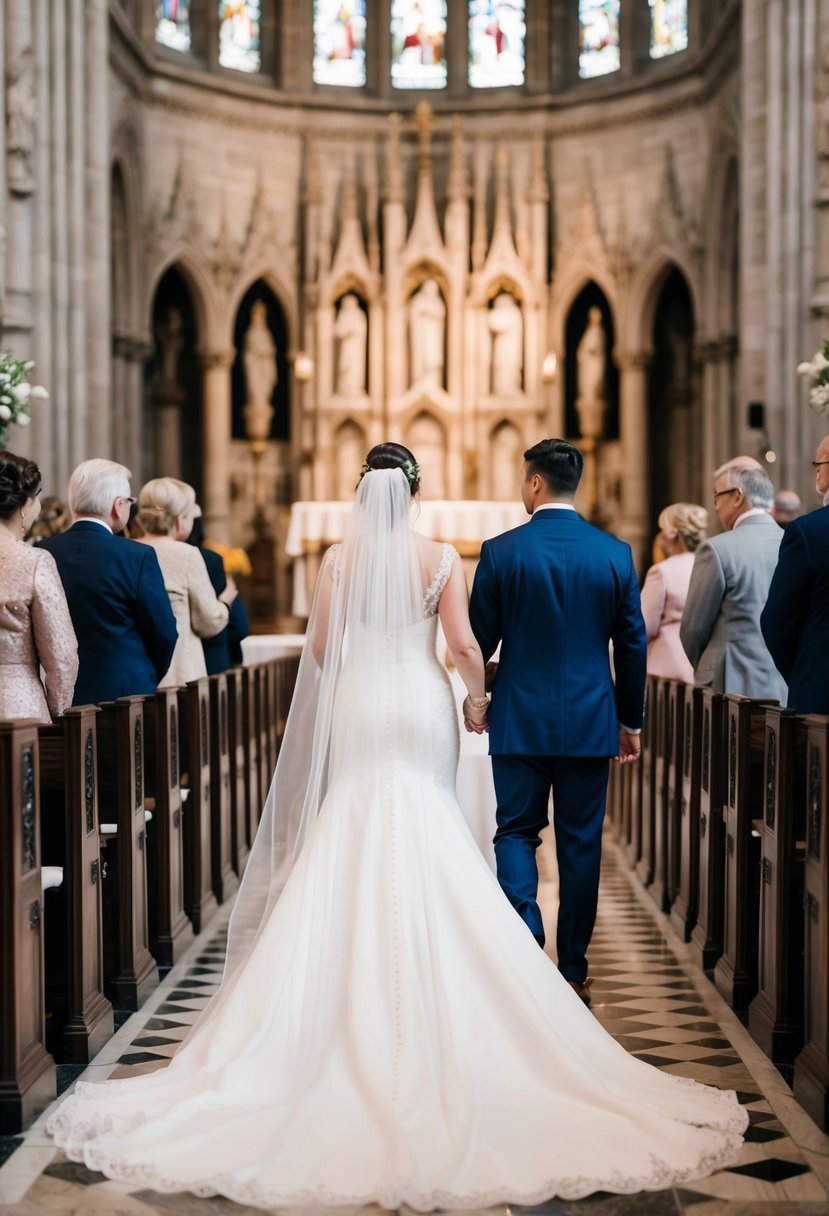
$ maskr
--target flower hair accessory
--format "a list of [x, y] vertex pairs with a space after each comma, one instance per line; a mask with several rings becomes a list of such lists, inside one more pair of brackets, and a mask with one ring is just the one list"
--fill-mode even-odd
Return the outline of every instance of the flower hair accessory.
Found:
[[[420, 479], [420, 466], [413, 460], [407, 459], [400, 467], [411, 486]], [[360, 482], [368, 472], [377, 471], [366, 461], [364, 461], [360, 473]]]
[[823, 414], [829, 404], [829, 341], [823, 343], [823, 349], [815, 354], [811, 362], [804, 362], [798, 365], [798, 374], [807, 378], [811, 381], [809, 400], [810, 407], [818, 414]]

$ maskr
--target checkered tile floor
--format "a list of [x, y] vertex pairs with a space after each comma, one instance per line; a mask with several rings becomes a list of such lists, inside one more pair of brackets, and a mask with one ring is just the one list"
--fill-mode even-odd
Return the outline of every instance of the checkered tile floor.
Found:
[[[577, 1202], [552, 1201], [532, 1210], [542, 1216], [675, 1216], [687, 1212], [702, 1216], [829, 1216], [829, 1141], [796, 1106], [781, 1079], [761, 1056], [708, 982], [685, 961], [684, 950], [636, 886], [611, 842], [606, 845], [599, 917], [590, 953], [590, 969], [595, 978], [591, 1011], [632, 1054], [673, 1073], [736, 1090], [751, 1113], [751, 1124], [738, 1165], [689, 1186], [637, 1196], [596, 1195]], [[56, 1153], [42, 1130], [42, 1119], [13, 1151], [0, 1171], [0, 1212], [15, 1216], [42, 1216], [45, 1212], [122, 1214], [132, 1216], [173, 1213], [177, 1216], [254, 1216], [254, 1212], [220, 1198], [206, 1200], [187, 1195], [164, 1196], [115, 1184]], [[131, 1018], [90, 1067], [89, 1078], [125, 1077], [163, 1067], [189, 1032], [192, 1023], [217, 984], [224, 957], [227, 909], [223, 909], [142, 1010]], [[542, 882], [541, 901], [546, 914], [552, 901], [549, 881]], [[772, 1103], [786, 1120], [780, 1122]]]

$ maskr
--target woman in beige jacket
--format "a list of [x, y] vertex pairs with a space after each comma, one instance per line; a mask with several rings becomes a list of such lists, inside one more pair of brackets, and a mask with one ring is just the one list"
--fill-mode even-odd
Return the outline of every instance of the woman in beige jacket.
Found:
[[159, 684], [160, 688], [181, 685], [207, 674], [201, 639], [216, 636], [227, 624], [229, 606], [238, 594], [231, 580], [219, 598], [212, 587], [205, 564], [198, 550], [185, 542], [192, 528], [196, 507], [195, 491], [190, 485], [173, 478], [159, 478], [146, 483], [140, 491], [138, 518], [146, 534], [136, 543], [149, 544], [155, 549], [177, 624], [179, 637], [169, 669]]

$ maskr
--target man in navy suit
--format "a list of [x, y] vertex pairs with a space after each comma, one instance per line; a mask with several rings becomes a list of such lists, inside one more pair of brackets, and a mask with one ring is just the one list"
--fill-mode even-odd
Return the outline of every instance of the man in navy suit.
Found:
[[109, 461], [95, 458], [78, 465], [70, 479], [67, 499], [75, 521], [68, 531], [40, 542], [54, 557], [65, 591], [78, 643], [79, 669], [73, 704], [94, 704], [124, 696], [153, 693], [169, 667], [178, 636], [176, 623], [155, 551], [149, 546], [115, 536], [126, 526], [132, 501], [129, 469]]
[[[646, 635], [631, 547], [591, 526], [577, 514], [572, 503], [583, 471], [583, 455], [565, 440], [542, 440], [524, 454], [522, 498], [531, 522], [484, 543], [471, 597], [470, 618], [486, 661], [502, 643], [489, 714], [489, 736], [497, 803], [497, 830], [494, 842], [499, 880], [508, 898], [543, 947], [544, 931], [537, 899], [538, 874], [535, 856], [541, 830], [547, 823], [551, 789], [560, 883], [557, 953], [559, 970], [586, 1003], [590, 1000], [586, 953], [595, 921], [609, 757], [625, 763], [639, 757], [646, 674]], [[615, 687], [608, 654], [612, 642]]]
[[[764, 640], [775, 664], [788, 685], [787, 706], [801, 713], [829, 713], [829, 504], [788, 524], [780, 547], [778, 560], [760, 622]], [[829, 439], [828, 435], [819, 445], [814, 463], [816, 474], [816, 489], [826, 503], [829, 498]]]

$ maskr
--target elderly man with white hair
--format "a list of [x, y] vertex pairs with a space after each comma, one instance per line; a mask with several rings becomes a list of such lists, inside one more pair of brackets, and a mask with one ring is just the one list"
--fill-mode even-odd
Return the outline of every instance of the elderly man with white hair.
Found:
[[130, 492], [130, 471], [122, 465], [100, 458], [83, 462], [74, 471], [69, 481], [68, 502], [75, 521], [69, 530], [39, 543], [53, 555], [64, 588], [78, 641], [79, 669], [73, 704], [94, 704], [124, 696], [154, 693], [170, 664], [177, 640], [177, 626], [154, 549], [114, 535], [125, 528], [134, 499]]
[[680, 628], [680, 640], [693, 667], [695, 685], [719, 691], [786, 702], [787, 688], [769, 653], [760, 629], [760, 615], [765, 605], [783, 533], [769, 513], [774, 501], [774, 487], [760, 467], [731, 461], [717, 470], [714, 491], [714, 504], [725, 532], [704, 542], [697, 551]]

